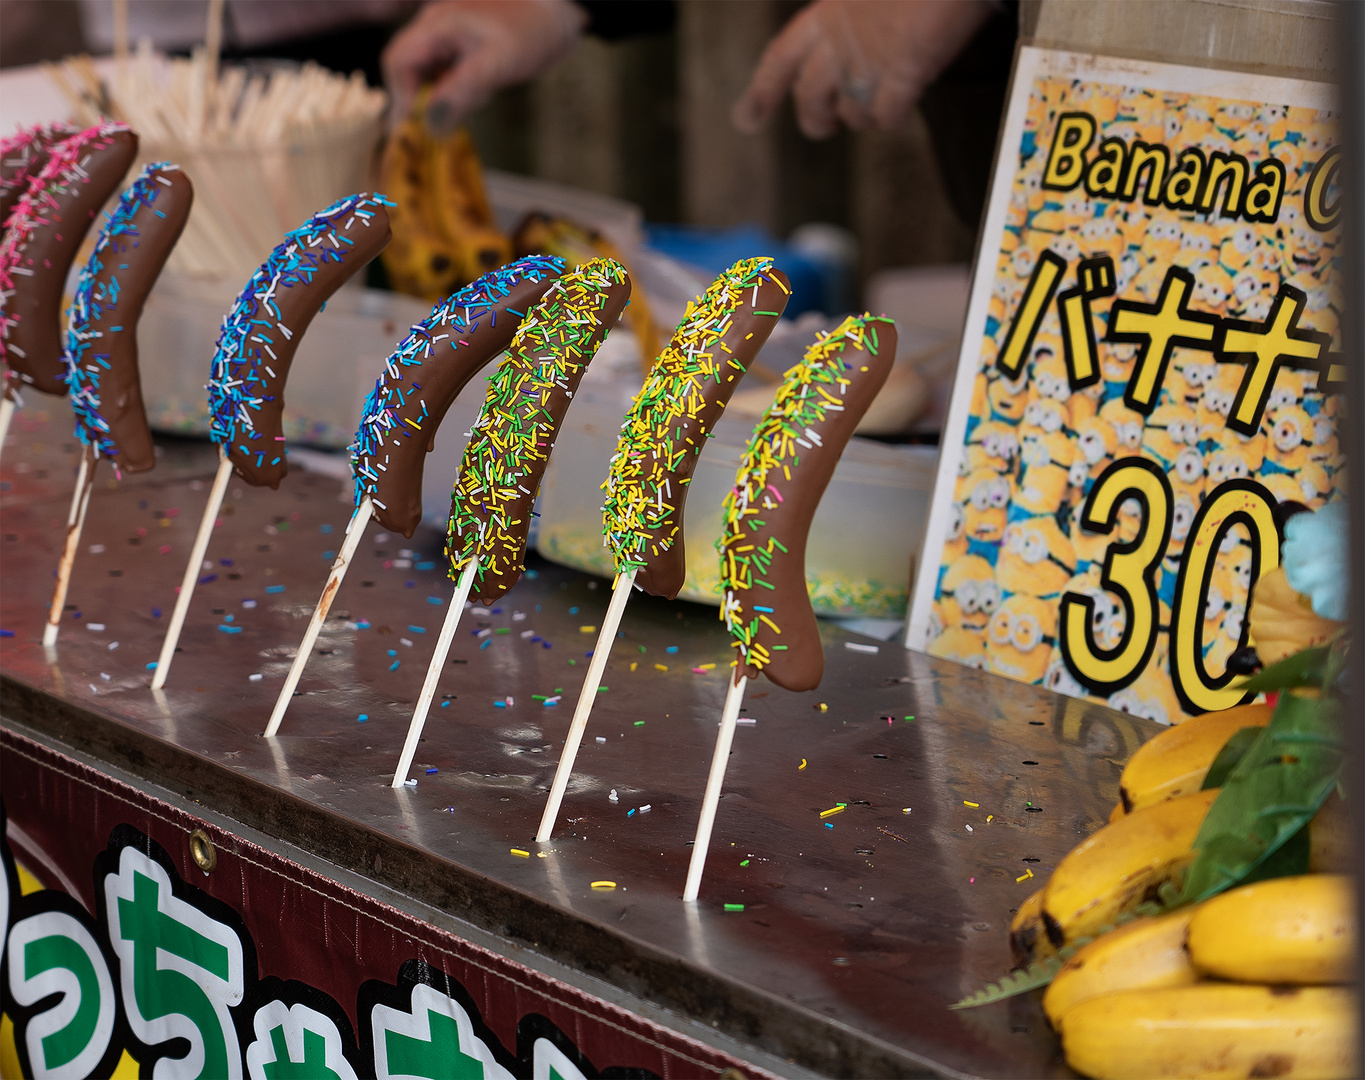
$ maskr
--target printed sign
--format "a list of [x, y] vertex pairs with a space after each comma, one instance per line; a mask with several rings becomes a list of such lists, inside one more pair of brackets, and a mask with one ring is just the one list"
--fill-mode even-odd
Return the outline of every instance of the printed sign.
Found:
[[1315, 508], [1336, 497], [1343, 460], [1335, 431], [1341, 381], [1337, 237], [1339, 152], [1331, 87], [1314, 83], [1025, 48], [1020, 51], [978, 263], [907, 641], [910, 647], [1168, 723], [1250, 699], [1235, 688], [1228, 658], [1249, 644], [1245, 610], [1254, 581], [1278, 564], [1277, 505], [1287, 500]]
[[[0, 729], [0, 1053], [0, 1078], [142, 1077], [157, 1080], [356, 1080], [366, 1078], [417, 1080], [640, 1080], [661, 1076], [716, 1076], [730, 1067], [757, 1079], [771, 1074], [364, 896], [6, 730]], [[194, 863], [189, 841], [196, 829], [211, 837], [217, 859], [211, 873]]]

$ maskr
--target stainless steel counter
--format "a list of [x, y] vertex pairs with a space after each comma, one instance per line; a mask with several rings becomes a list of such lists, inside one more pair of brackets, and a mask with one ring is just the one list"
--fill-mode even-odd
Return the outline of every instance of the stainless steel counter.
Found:
[[66, 403], [46, 401], [19, 413], [0, 461], [0, 629], [0, 707], [5, 723], [40, 733], [498, 935], [510, 948], [530, 949], [816, 1072], [837, 1075], [1069, 1076], [1037, 1004], [1029, 997], [961, 1013], [945, 1006], [1007, 971], [1010, 913], [1069, 848], [1106, 818], [1122, 763], [1155, 725], [824, 626], [828, 670], [818, 692], [793, 695], [760, 680], [747, 693], [727, 780], [699, 905], [679, 902], [722, 699], [729, 649], [714, 609], [636, 595], [625, 616], [553, 843], [532, 840], [611, 584], [540, 561], [500, 607], [466, 613], [415, 763], [416, 788], [387, 786], [450, 592], [438, 534], [366, 536], [277, 740], [260, 735], [350, 513], [349, 484], [299, 469], [274, 493], [233, 481], [166, 691], [149, 690], [150, 675], [216, 459], [207, 444], [167, 442], [156, 472], [118, 482], [101, 466], [56, 648], [39, 644], [77, 459]]

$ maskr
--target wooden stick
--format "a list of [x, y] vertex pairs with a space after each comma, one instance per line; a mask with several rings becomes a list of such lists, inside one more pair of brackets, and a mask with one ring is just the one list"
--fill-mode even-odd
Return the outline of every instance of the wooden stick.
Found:
[[696, 902], [698, 895], [716, 812], [744, 691], [747, 684], [747, 676], [742, 676], [738, 681], [730, 683], [725, 701], [715, 749], [705, 792], [683, 897], [684, 902]]
[[618, 575], [612, 595], [577, 704], [536, 837], [536, 842], [544, 842], [550, 839], [586, 726], [638, 569], [633, 569], [627, 573]]
[[223, 452], [182, 582], [172, 617], [153, 676], [152, 689], [161, 689], [165, 684], [171, 664], [216, 518], [221, 507], [232, 470], [231, 462]]
[[0, 400], [0, 448], [2, 448], [12, 419], [16, 409], [16, 402], [8, 396], [2, 396]]
[[94, 479], [97, 460], [93, 446], [87, 445], [83, 452], [68, 517], [65, 543], [58, 570], [43, 640], [43, 646], [55, 646], [68, 589], [70, 577], [79, 544]]
[[477, 559], [471, 559], [460, 579], [447, 611], [413, 716], [391, 786], [397, 788], [404, 786], [441, 674], [477, 572]]
[[274, 737], [279, 729], [286, 711], [330, 609], [371, 517], [372, 505], [370, 497], [366, 495], [354, 512], [347, 527], [346, 538], [332, 566], [330, 573], [275, 705], [264, 734], [268, 738]]

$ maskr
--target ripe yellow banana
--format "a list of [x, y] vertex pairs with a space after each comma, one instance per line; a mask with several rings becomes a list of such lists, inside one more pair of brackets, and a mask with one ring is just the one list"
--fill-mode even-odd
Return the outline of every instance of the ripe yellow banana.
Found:
[[1121, 799], [1112, 809], [1107, 819], [1110, 824], [1114, 823], [1126, 814], [1126, 809]]
[[1023, 966], [1055, 954], [1056, 948], [1048, 939], [1042, 919], [1042, 904], [1043, 890], [1039, 889], [1029, 896], [1020, 906], [1011, 923], [1010, 936], [1011, 952], [1017, 966]]
[[1125, 990], [1168, 988], [1195, 984], [1200, 979], [1185, 950], [1186, 931], [1196, 908], [1188, 907], [1154, 918], [1144, 917], [1125, 924], [1103, 935], [1079, 949], [1063, 966], [1048, 987], [1043, 997], [1043, 1007], [1053, 1027], [1059, 1029], [1070, 1011], [1085, 1001]]
[[1202, 973], [1243, 982], [1310, 984], [1334, 983], [1350, 981], [1356, 948], [1355, 907], [1351, 879], [1342, 874], [1311, 874], [1267, 880], [1230, 890], [1203, 903], [1190, 923], [1187, 948], [1194, 964]]
[[1218, 791], [1213, 789], [1159, 802], [1136, 811], [1104, 827], [1072, 849], [1057, 866], [1045, 888], [1043, 898], [1043, 918], [1049, 939], [1057, 946], [1079, 938], [1095, 936], [1142, 900], [1154, 897], [1157, 888], [1186, 866], [1192, 858], [1191, 845]]
[[1123, 771], [1120, 782], [1121, 800], [1127, 812], [1167, 799], [1198, 791], [1210, 766], [1228, 739], [1243, 727], [1267, 725], [1273, 710], [1270, 705], [1251, 704], [1202, 715], [1160, 732], [1136, 751]]
[[1275, 987], [1207, 982], [1185, 987], [1121, 992], [1083, 1002], [1065, 1015], [1061, 1033], [1066, 1060], [1073, 1069], [1097, 1080], [1150, 1080], [1167, 1077], [1245, 1078], [1250, 1077], [1343, 1078], [1359, 1077], [1356, 1038], [1358, 1018], [1355, 990], [1341, 987]]

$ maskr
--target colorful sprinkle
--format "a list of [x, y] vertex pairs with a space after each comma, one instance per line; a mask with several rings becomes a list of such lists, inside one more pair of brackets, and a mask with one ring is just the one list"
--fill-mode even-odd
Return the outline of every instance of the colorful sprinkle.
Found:
[[[500, 303], [515, 286], [526, 280], [537, 281], [563, 273], [565, 262], [557, 257], [536, 255], [521, 259], [486, 274], [434, 306], [427, 318], [415, 325], [385, 361], [383, 370], [362, 409], [362, 418], [351, 445], [355, 505], [376, 494], [379, 475], [389, 463], [389, 455], [384, 448], [423, 434], [423, 422], [428, 418], [425, 407], [421, 419], [400, 425], [396, 411], [411, 394], [421, 392], [421, 382], [426, 380], [422, 367], [453, 358], [460, 338], [471, 332], [481, 319], [494, 317]], [[433, 569], [435, 564], [423, 564], [418, 569]]]
[[746, 613], [754, 588], [776, 588], [766, 579], [776, 553], [788, 551], [760, 517], [765, 510], [773, 510], [783, 500], [778, 485], [784, 485], [799, 462], [801, 450], [820, 443], [814, 428], [823, 423], [830, 412], [842, 410], [851, 375], [842, 355], [849, 346], [876, 354], [876, 324], [890, 321], [866, 315], [849, 317], [831, 333], [821, 335], [806, 352], [802, 361], [787, 371], [773, 401], [755, 429], [738, 469], [735, 485], [724, 502], [724, 533], [716, 544], [720, 559], [720, 579], [724, 594], [720, 616], [731, 635], [740, 666], [761, 670], [772, 660], [768, 649], [757, 640], [761, 624], [780, 634], [780, 629], [767, 613]]
[[525, 522], [513, 516], [527, 497], [535, 497], [522, 481], [531, 479], [537, 486], [555, 439], [557, 423], [548, 408], [554, 395], [580, 376], [603, 338], [602, 318], [613, 287], [629, 280], [624, 267], [612, 259], [594, 259], [557, 280], [523, 320], [508, 350], [508, 358], [491, 377], [484, 402], [463, 455], [453, 495], [446, 550], [451, 578], [457, 578], [471, 559], [477, 559], [476, 589], [491, 577], [504, 589], [513, 585], [524, 568]]
[[[626, 413], [606, 482], [601, 486], [607, 495], [603, 509], [603, 532], [618, 574], [645, 567], [649, 558], [669, 550], [680, 535], [682, 522], [676, 511], [686, 492], [672, 490], [669, 476], [685, 458], [699, 454], [710, 433], [701, 426], [702, 413], [717, 384], [743, 377], [745, 369], [736, 361], [720, 352], [718, 347], [745, 295], [772, 278], [773, 259], [761, 257], [738, 261], [715, 280], [697, 300], [690, 302], [672, 340], [656, 360], [644, 385]], [[689, 434], [681, 439], [680, 421], [689, 421]]]

